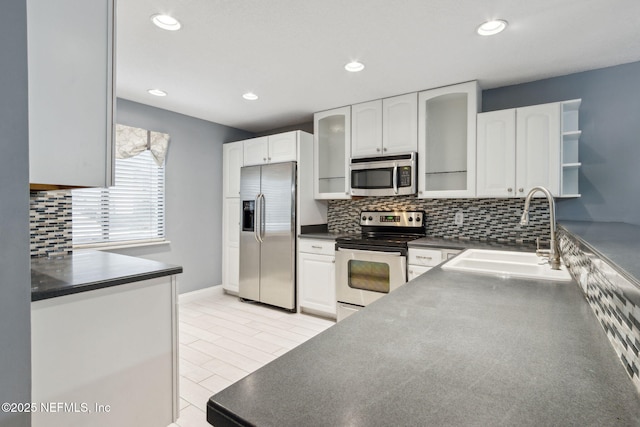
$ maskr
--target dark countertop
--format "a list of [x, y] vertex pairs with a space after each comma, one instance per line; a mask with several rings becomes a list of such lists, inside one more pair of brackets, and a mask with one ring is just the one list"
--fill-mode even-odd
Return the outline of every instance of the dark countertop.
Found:
[[56, 297], [149, 279], [182, 273], [182, 267], [145, 259], [100, 251], [79, 251], [68, 256], [52, 258], [32, 258], [31, 263], [31, 279], [32, 301], [36, 301]]
[[552, 282], [445, 271], [436, 267], [215, 395], [208, 402], [208, 421], [214, 425], [301, 426], [476, 425], [480, 426], [563, 425], [590, 426], [619, 425], [640, 425], [640, 397], [611, 346], [603, 330], [575, 282]]
[[601, 257], [627, 278], [633, 281], [640, 286], [640, 226], [617, 222], [562, 221], [561, 221], [558, 224], [577, 238], [594, 253]]

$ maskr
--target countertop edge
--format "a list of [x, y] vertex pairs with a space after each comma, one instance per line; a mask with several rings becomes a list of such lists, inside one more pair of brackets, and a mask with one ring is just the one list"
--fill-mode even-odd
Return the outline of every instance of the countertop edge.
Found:
[[81, 284], [73, 286], [66, 286], [58, 289], [39, 291], [32, 291], [31, 298], [32, 302], [85, 292], [100, 289], [157, 278], [183, 273], [183, 267], [170, 267], [170, 268], [134, 275], [124, 276], [116, 278], [103, 280]]

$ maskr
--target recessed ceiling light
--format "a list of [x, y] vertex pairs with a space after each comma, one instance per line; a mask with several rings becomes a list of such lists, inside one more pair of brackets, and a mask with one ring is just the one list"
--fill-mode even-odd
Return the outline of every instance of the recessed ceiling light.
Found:
[[168, 15], [160, 14], [156, 14], [151, 16], [151, 21], [158, 27], [166, 30], [173, 31], [180, 30], [181, 26], [180, 22], [176, 19]]
[[165, 91], [158, 89], [149, 89], [147, 92], [150, 94], [161, 97], [167, 96], [167, 94]]
[[364, 64], [361, 63], [357, 61], [353, 61], [351, 62], [346, 64], [344, 68], [348, 71], [351, 72], [357, 72], [361, 71], [365, 68]]
[[477, 29], [477, 34], [485, 36], [493, 35], [497, 34], [501, 32], [506, 28], [508, 24], [505, 20], [498, 19], [496, 20], [491, 20], [484, 23], [480, 25]]
[[258, 96], [252, 92], [248, 92], [244, 94], [243, 93], [242, 97], [247, 100], [253, 101], [258, 99]]

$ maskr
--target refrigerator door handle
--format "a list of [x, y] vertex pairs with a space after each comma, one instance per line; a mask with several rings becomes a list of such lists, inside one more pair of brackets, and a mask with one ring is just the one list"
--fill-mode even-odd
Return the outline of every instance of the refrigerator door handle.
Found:
[[253, 226], [255, 240], [259, 243], [261, 242], [259, 235], [259, 226], [260, 222], [259, 218], [261, 213], [259, 201], [260, 197], [260, 193], [255, 197], [254, 204], [255, 208], [254, 219], [254, 228]]
[[265, 221], [265, 197], [263, 193], [259, 193], [260, 203], [260, 228], [258, 236], [261, 243], [264, 241], [263, 239], [265, 235], [265, 230], [266, 226]]

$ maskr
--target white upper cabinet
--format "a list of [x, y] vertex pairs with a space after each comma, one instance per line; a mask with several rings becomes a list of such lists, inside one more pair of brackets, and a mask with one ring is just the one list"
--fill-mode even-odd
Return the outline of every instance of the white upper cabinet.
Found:
[[476, 161], [476, 116], [479, 108], [480, 94], [476, 81], [426, 91], [418, 93], [418, 156], [419, 166], [418, 195], [422, 198], [434, 198], [475, 197]]
[[417, 93], [411, 93], [381, 100], [383, 104], [382, 124], [383, 142], [383, 148], [384, 154], [396, 154], [416, 152], [418, 144], [418, 97]]
[[413, 152], [417, 151], [417, 123], [418, 119], [417, 106], [417, 92], [404, 95], [352, 105], [352, 126], [351, 157], [356, 158], [388, 155]]
[[382, 133], [382, 99], [354, 105], [351, 106], [352, 125], [351, 129], [352, 133], [351, 150], [351, 157], [362, 157], [379, 156], [383, 154]]
[[243, 142], [241, 141], [223, 144], [223, 180], [224, 184], [223, 189], [223, 197], [226, 198], [232, 197], [236, 198], [239, 197], [240, 189], [240, 177], [241, 167], [244, 166], [243, 159]]
[[114, 45], [114, 0], [27, 0], [29, 112], [30, 181], [33, 190], [60, 187], [105, 187], [112, 184], [113, 176]]
[[314, 179], [315, 183], [314, 190], [315, 199], [350, 199], [349, 156], [351, 152], [351, 107], [347, 106], [314, 114]]
[[267, 163], [268, 153], [268, 140], [266, 136], [264, 137], [260, 137], [247, 140], [244, 141], [243, 151], [244, 163], [245, 166], [253, 165], [257, 165]]
[[296, 146], [297, 142], [296, 131], [279, 134], [255, 138], [244, 141], [244, 166], [291, 161], [296, 161]]
[[516, 154], [515, 109], [509, 109], [478, 114], [477, 119], [477, 197], [511, 197], [515, 195]]
[[558, 103], [518, 108], [516, 112], [516, 193], [518, 197], [524, 197], [533, 186], [544, 186], [555, 196], [560, 196], [560, 107]]
[[289, 132], [268, 136], [268, 162], [273, 163], [292, 161], [296, 161], [297, 157], [297, 152], [296, 148], [297, 144], [297, 131], [291, 131]]
[[525, 197], [533, 186], [545, 186], [556, 197], [578, 197], [578, 139], [580, 135], [577, 116], [580, 100], [574, 100], [557, 103], [545, 104], [478, 114], [477, 122], [478, 126], [477, 145], [478, 150], [477, 193], [478, 197]]

